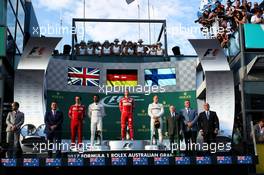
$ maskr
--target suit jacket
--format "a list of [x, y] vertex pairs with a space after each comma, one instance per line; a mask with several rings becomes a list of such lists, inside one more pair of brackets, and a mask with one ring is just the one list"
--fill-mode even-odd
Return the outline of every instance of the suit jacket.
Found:
[[[63, 114], [62, 112], [57, 110], [55, 113], [55, 114], [54, 116], [51, 110], [49, 111], [47, 111], [45, 115], [45, 126], [46, 124], [45, 129], [45, 133], [48, 134], [52, 133], [56, 131], [61, 131], [62, 127], [63, 118]], [[51, 128], [49, 127], [53, 125], [54, 125], [58, 126], [53, 130], [49, 129]]]
[[166, 120], [167, 128], [168, 135], [172, 136], [173, 135], [179, 134], [180, 130], [184, 129], [183, 128], [183, 126], [182, 119], [178, 113], [175, 113], [175, 116], [173, 117], [170, 115], [168, 116]]
[[214, 132], [216, 128], [219, 129], [219, 120], [217, 115], [216, 112], [212, 111], [209, 111], [209, 121], [207, 118], [205, 111], [199, 114], [198, 122], [198, 126], [199, 130], [203, 130], [203, 131], [205, 135], [214, 133]]
[[264, 140], [264, 132], [261, 132], [261, 128], [260, 128], [259, 124], [255, 124], [257, 125], [253, 125], [255, 126], [253, 127], [256, 139], [257, 142], [263, 142]]
[[23, 113], [19, 111], [16, 112], [14, 111], [10, 112], [9, 112], [6, 119], [7, 129], [6, 127], [6, 132], [10, 132], [12, 131], [11, 129], [12, 125], [15, 125], [17, 129], [17, 130], [15, 131], [20, 132], [20, 129], [24, 122], [24, 113]]
[[[186, 131], [197, 131], [197, 122], [198, 118], [197, 111], [193, 109], [191, 109], [190, 107], [189, 112], [188, 114], [187, 111], [184, 107], [184, 109], [180, 110], [180, 116], [182, 117], [184, 124], [183, 130]], [[192, 123], [192, 127], [191, 129], [187, 127], [187, 123], [190, 122]]]

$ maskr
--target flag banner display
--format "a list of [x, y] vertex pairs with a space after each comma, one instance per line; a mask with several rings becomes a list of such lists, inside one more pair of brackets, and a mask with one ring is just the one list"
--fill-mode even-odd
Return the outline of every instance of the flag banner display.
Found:
[[[93, 95], [98, 94], [100, 98], [100, 103], [105, 107], [105, 111], [106, 115], [103, 119], [103, 138], [106, 140], [120, 140], [121, 134], [120, 136], [121, 126], [120, 122], [121, 118], [121, 114], [119, 108], [119, 101], [125, 94], [111, 94], [85, 93], [75, 92], [53, 91], [47, 90], [47, 106], [50, 106], [51, 101], [55, 100], [58, 104], [59, 109], [65, 114], [63, 123], [62, 138], [65, 139], [70, 139], [70, 119], [66, 115], [68, 112], [69, 108], [74, 102], [74, 96], [80, 96], [82, 100], [82, 104], [88, 108], [88, 105], [93, 102]], [[153, 94], [148, 95], [142, 94], [132, 94], [131, 92], [130, 96], [135, 99], [135, 109], [133, 114], [134, 136], [134, 140], [148, 140], [150, 137], [150, 118], [148, 115], [148, 105], [153, 102]], [[164, 127], [165, 125], [166, 119], [169, 114], [169, 106], [174, 105], [178, 111], [184, 108], [184, 101], [189, 98], [192, 108], [195, 109], [197, 108], [196, 99], [196, 95], [195, 91], [186, 91], [184, 92], [171, 92], [155, 93], [159, 98], [159, 102], [163, 104], [165, 112], [163, 116]], [[83, 126], [83, 135], [85, 139], [90, 139], [90, 118], [86, 116], [84, 120], [85, 122]], [[163, 131], [165, 133], [165, 126]]]
[[106, 165], [105, 158], [103, 157], [91, 157], [90, 160], [90, 166], [105, 166]]
[[237, 163], [240, 164], [252, 164], [253, 161], [251, 156], [237, 156]]
[[184, 156], [186, 157], [175, 157], [175, 164], [178, 165], [187, 165], [191, 164], [191, 162], [190, 157]]
[[23, 166], [26, 167], [37, 167], [41, 164], [40, 163], [38, 158], [27, 158], [23, 159]]
[[140, 166], [144, 165], [148, 165], [148, 157], [133, 157], [133, 165], [137, 165]]
[[230, 156], [217, 156], [217, 164], [232, 164], [232, 157]]
[[176, 85], [176, 72], [175, 68], [167, 68], [163, 69], [145, 69], [145, 85], [150, 86], [156, 85], [159, 86], [163, 86]]
[[127, 165], [127, 158], [125, 157], [112, 157], [111, 159], [112, 165], [118, 166], [122, 166]]
[[100, 71], [98, 68], [94, 68], [78, 67], [68, 67], [68, 85], [86, 86], [99, 86], [99, 77]]
[[137, 70], [107, 70], [107, 85], [112, 86], [136, 86], [138, 83]]
[[46, 166], [53, 167], [61, 166], [61, 159], [57, 158], [46, 158]]
[[200, 165], [207, 164], [211, 164], [211, 157], [207, 156], [202, 156], [200, 157], [196, 157], [196, 164], [202, 164]]
[[84, 165], [83, 160], [83, 158], [68, 158], [68, 166], [83, 166]]
[[[47, 90], [59, 91], [72, 92], [76, 92], [105, 93], [100, 90], [101, 87], [109, 85], [108, 88], [111, 89], [117, 89], [121, 87], [117, 85], [125, 85], [129, 84], [131, 86], [128, 88], [133, 88], [146, 86], [145, 77], [145, 70], [156, 69], [175, 69], [169, 72], [169, 74], [176, 72], [173, 76], [174, 77], [176, 73], [176, 80], [173, 80], [173, 83], [168, 83], [173, 85], [161, 87], [160, 85], [158, 89], [165, 89], [166, 92], [170, 92], [189, 91], [196, 90], [196, 68], [197, 62], [195, 58], [188, 59], [180, 61], [174, 62], [166, 62], [144, 63], [133, 63], [125, 65], [124, 63], [107, 63], [107, 64], [99, 62], [88, 62], [84, 61], [55, 59], [51, 59], [48, 66], [45, 77]], [[100, 70], [99, 74], [100, 74], [99, 86], [90, 86], [68, 85], [68, 79], [69, 67], [90, 68], [96, 68]], [[132, 81], [133, 87], [127, 78], [126, 82], [121, 76], [125, 76], [130, 79], [133, 77], [134, 81]], [[147, 85], [148, 88], [156, 88], [155, 86]], [[114, 70], [110, 76], [111, 70]], [[108, 78], [112, 80], [107, 82]], [[81, 83], [81, 81], [77, 81], [76, 83]], [[107, 58], [102, 57], [103, 60]], [[122, 72], [123, 69], [126, 72]], [[177, 82], [175, 86], [175, 81]], [[162, 82], [162, 80], [158, 82]], [[114, 80], [117, 82], [112, 81]]]
[[169, 163], [169, 157], [154, 157], [154, 164], [157, 165], [169, 165], [170, 161]]
[[2, 160], [1, 158], [1, 162], [2, 166], [7, 167], [15, 167], [17, 164], [17, 160], [14, 158], [9, 158], [11, 159], [7, 158], [3, 158]]

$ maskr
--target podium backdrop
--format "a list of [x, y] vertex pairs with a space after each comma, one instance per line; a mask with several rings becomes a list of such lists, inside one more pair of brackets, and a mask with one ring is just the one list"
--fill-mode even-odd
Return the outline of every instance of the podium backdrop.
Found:
[[[118, 107], [118, 103], [123, 94], [111, 94], [107, 95], [103, 94], [99, 94], [101, 102], [105, 107], [106, 112], [107, 116], [106, 115], [103, 121], [103, 137], [107, 140], [111, 140], [120, 139], [120, 112]], [[68, 117], [68, 109], [70, 105], [74, 104], [74, 98], [76, 95], [81, 96], [83, 105], [84, 104], [88, 109], [88, 105], [93, 102], [93, 93], [77, 93], [73, 92], [51, 91], [47, 91], [47, 108], [49, 108], [51, 100], [54, 100], [58, 102], [59, 108], [63, 111], [64, 115], [63, 130], [63, 139], [70, 139], [70, 121]], [[149, 103], [152, 103], [153, 96], [154, 94], [147, 95], [141, 94], [130, 94], [135, 100], [135, 104], [136, 106], [134, 116], [134, 131], [135, 139], [143, 140], [150, 139], [150, 118], [147, 113]], [[163, 104], [165, 108], [165, 114], [163, 117], [163, 121], [165, 125], [165, 119], [169, 113], [169, 106], [172, 105], [176, 106], [177, 112], [184, 107], [184, 101], [187, 99], [191, 100], [192, 108], [197, 108], [196, 103], [196, 95], [195, 91], [186, 91], [182, 92], [176, 92], [156, 93], [159, 97], [159, 102]], [[87, 115], [86, 117], [83, 130], [84, 135], [84, 139], [90, 139], [90, 120]], [[166, 129], [166, 125], [163, 126], [164, 133]]]

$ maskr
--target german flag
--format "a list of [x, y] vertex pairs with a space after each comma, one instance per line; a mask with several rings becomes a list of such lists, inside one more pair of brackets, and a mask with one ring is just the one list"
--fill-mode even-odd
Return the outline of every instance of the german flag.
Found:
[[138, 84], [137, 71], [138, 70], [107, 70], [107, 85], [110, 86], [136, 86]]

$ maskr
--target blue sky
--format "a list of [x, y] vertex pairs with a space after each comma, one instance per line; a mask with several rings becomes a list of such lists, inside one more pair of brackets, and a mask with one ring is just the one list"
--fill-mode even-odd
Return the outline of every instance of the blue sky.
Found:
[[[151, 19], [167, 19], [168, 41], [168, 50], [170, 54], [173, 46], [181, 46], [181, 52], [186, 55], [196, 55], [192, 47], [188, 41], [188, 39], [201, 38], [199, 31], [200, 26], [193, 21], [197, 19], [196, 13], [200, 5], [200, 0], [190, 0], [186, 1], [182, 0], [150, 0], [150, 11]], [[71, 28], [72, 18], [83, 18], [83, 0], [32, 0], [40, 27], [42, 27], [43, 35], [48, 36], [60, 36], [64, 38], [58, 46], [61, 49], [63, 44], [71, 44], [71, 33], [67, 32], [63, 33], [50, 30], [48, 34], [48, 28], [56, 29], [56, 30], [60, 28], [62, 21], [62, 26], [70, 30]], [[140, 19], [148, 19], [147, 0], [138, 0], [139, 2], [135, 1], [128, 5], [125, 0], [85, 0], [86, 4], [85, 8], [86, 14], [86, 18], [127, 18], [138, 19], [138, 2], [140, 5]], [[99, 41], [109, 40], [111, 41], [115, 38], [137, 41], [139, 37], [138, 24], [129, 25], [127, 24], [93, 23], [85, 24], [85, 37], [83, 34], [83, 30], [78, 31], [79, 39]], [[140, 28], [141, 29], [140, 36], [146, 43], [149, 43], [148, 32], [148, 25], [141, 25]], [[151, 38], [152, 42], [156, 39], [161, 26], [155, 25], [151, 25]], [[82, 23], [79, 27], [83, 27]]]

